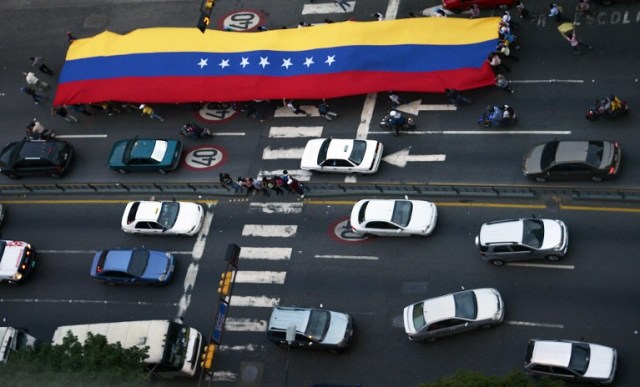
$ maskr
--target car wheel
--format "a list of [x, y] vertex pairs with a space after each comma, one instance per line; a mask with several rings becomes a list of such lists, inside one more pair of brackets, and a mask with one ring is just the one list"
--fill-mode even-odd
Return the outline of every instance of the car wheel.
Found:
[[502, 260], [499, 260], [495, 259], [497, 260], [492, 260], [489, 262], [496, 266], [502, 266], [506, 263]]
[[603, 180], [604, 179], [600, 176], [593, 176], [591, 179], [592, 181], [597, 182], [602, 182]]
[[535, 181], [540, 183], [544, 183], [548, 180], [546, 178], [542, 177], [537, 177], [536, 176]]
[[128, 173], [128, 171], [124, 169], [117, 169], [117, 170], [120, 174], [124, 174], [123, 175]]
[[161, 174], [165, 174], [168, 172], [166, 170], [162, 169], [160, 169], [159, 172]]
[[556, 255], [550, 255], [546, 257], [549, 261], [559, 261], [560, 259], [560, 257]]

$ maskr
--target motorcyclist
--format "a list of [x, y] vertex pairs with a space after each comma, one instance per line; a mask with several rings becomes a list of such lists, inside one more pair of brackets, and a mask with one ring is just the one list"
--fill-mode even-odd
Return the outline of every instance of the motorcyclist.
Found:
[[508, 105], [504, 105], [503, 108], [502, 120], [506, 123], [513, 123], [515, 120], [515, 113], [514, 109], [510, 106]]
[[399, 134], [400, 129], [407, 121], [399, 112], [395, 111], [391, 111], [389, 114], [388, 124], [394, 131], [394, 136], [398, 136]]
[[34, 121], [30, 123], [27, 127], [27, 135], [30, 139], [35, 140], [50, 138], [56, 137], [55, 136], [52, 131], [45, 129], [43, 125], [39, 122], [34, 120]]
[[610, 102], [610, 108], [611, 113], [616, 113], [623, 109], [623, 104], [621, 100], [616, 96], [615, 95], [611, 95], [608, 99]]
[[202, 134], [204, 129], [201, 127], [195, 124], [188, 122], [184, 125], [184, 129], [187, 135], [194, 138], [199, 138]]

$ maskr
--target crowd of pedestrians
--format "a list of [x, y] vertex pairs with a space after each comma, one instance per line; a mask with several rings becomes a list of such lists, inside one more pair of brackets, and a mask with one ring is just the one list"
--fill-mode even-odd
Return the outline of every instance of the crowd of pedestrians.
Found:
[[284, 192], [295, 193], [304, 198], [309, 189], [301, 182], [297, 179], [291, 176], [287, 170], [283, 170], [282, 175], [258, 178], [238, 176], [235, 180], [227, 173], [219, 173], [219, 181], [222, 186], [229, 191], [233, 190], [235, 194], [244, 193], [247, 195], [254, 195], [258, 193], [268, 197], [270, 196], [270, 191], [274, 191], [276, 195], [284, 195]]

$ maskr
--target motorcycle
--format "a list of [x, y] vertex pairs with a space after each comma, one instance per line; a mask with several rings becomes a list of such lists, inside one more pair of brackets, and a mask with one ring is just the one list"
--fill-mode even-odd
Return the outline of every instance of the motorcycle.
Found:
[[[384, 116], [379, 124], [382, 129], [389, 130], [393, 130], [395, 125], [397, 125], [393, 122], [398, 120], [395, 114], [399, 115], [399, 113], [391, 114], [391, 113]], [[399, 129], [406, 130], [411, 130], [415, 129], [416, 125], [415, 125], [413, 117], [405, 118], [401, 116], [399, 118]]]
[[599, 119], [600, 117], [613, 118], [622, 115], [629, 114], [630, 108], [626, 101], [614, 95], [609, 96], [611, 97], [596, 100], [594, 106], [590, 107], [586, 115], [586, 119], [593, 121]]
[[196, 139], [200, 138], [213, 137], [214, 135], [211, 130], [189, 122], [187, 122], [180, 130], [180, 134], [184, 136], [190, 137]]
[[508, 105], [501, 106], [488, 106], [482, 116], [478, 121], [478, 124], [482, 127], [498, 127], [511, 125], [517, 123], [517, 116], [513, 108]]
[[38, 121], [33, 121], [27, 126], [26, 133], [28, 140], [50, 140], [55, 138], [56, 134], [50, 129], [45, 129]]

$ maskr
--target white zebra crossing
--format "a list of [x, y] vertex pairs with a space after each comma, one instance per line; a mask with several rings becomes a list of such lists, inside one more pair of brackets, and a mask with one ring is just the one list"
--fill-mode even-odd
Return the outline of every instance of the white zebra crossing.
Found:
[[275, 126], [270, 128], [269, 135], [270, 138], [288, 138], [311, 137], [321, 137], [323, 129], [323, 126], [289, 126], [277, 127]]
[[261, 203], [255, 202], [250, 204], [250, 211], [255, 211], [270, 214], [278, 213], [279, 214], [296, 214], [301, 213], [302, 209], [303, 203]]
[[252, 224], [248, 224], [243, 226], [242, 236], [257, 237], [295, 237], [297, 230], [298, 225], [266, 225]]
[[262, 159], [268, 160], [281, 159], [301, 159], [304, 151], [304, 147], [288, 148], [284, 148], [272, 149], [269, 145], [263, 149]]
[[292, 248], [286, 247], [241, 247], [239, 258], [242, 260], [249, 259], [254, 260], [258, 259], [269, 260], [289, 260], [292, 252]]

